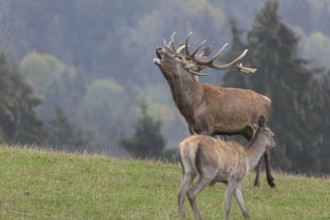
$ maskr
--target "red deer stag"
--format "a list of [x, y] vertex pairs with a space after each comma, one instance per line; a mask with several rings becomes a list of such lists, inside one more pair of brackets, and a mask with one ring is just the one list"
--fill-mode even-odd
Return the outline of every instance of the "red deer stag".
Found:
[[196, 202], [197, 195], [206, 187], [215, 182], [223, 182], [227, 184], [227, 188], [225, 198], [225, 206], [224, 219], [228, 218], [231, 204], [231, 200], [233, 193], [242, 211], [244, 218], [248, 219], [249, 215], [246, 207], [244, 203], [240, 188], [244, 178], [257, 164], [267, 148], [271, 149], [275, 147], [274, 134], [268, 127], [264, 126], [262, 117], [259, 122], [259, 127], [256, 127], [256, 133], [248, 146], [244, 148], [235, 142], [225, 142], [219, 139], [213, 138], [209, 136], [199, 135], [194, 135], [187, 138], [180, 143], [180, 159], [183, 175], [180, 190], [178, 194], [179, 216], [181, 220], [183, 216], [183, 207], [185, 198], [187, 194], [192, 209], [197, 220], [201, 218]]
[[[198, 50], [201, 48], [205, 41], [202, 42], [194, 52], [190, 54], [188, 48], [188, 40], [192, 33], [189, 33], [185, 40], [185, 44], [177, 48], [174, 42], [174, 32], [171, 37], [171, 40], [167, 45], [164, 39], [165, 48], [156, 48], [156, 56], [153, 61], [160, 69], [167, 81], [171, 91], [172, 97], [178, 109], [187, 122], [191, 134], [195, 133], [209, 135], [229, 135], [240, 134], [249, 140], [254, 136], [255, 132], [254, 124], [258, 124], [258, 119], [262, 116], [267, 122], [269, 118], [271, 110], [271, 100], [265, 96], [257, 93], [253, 91], [235, 88], [223, 88], [216, 85], [201, 83], [197, 81], [195, 75], [209, 75], [199, 72], [203, 69], [208, 67], [219, 70], [223, 70], [232, 68], [236, 68], [241, 71], [247, 73], [255, 72], [255, 69], [244, 67], [240, 62], [247, 52], [247, 49], [238, 57], [233, 61], [224, 65], [217, 65], [213, 63], [227, 44], [220, 49], [208, 62], [201, 59], [209, 54], [210, 50], [208, 47], [203, 53], [197, 54]], [[268, 185], [275, 187], [274, 179], [271, 174], [268, 150], [264, 155]], [[262, 162], [260, 159], [254, 184], [259, 187], [259, 178]]]

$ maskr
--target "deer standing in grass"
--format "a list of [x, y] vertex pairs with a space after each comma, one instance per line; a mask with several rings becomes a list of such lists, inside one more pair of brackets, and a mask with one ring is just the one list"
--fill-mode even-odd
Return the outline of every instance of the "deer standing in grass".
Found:
[[[210, 48], [206, 48], [202, 53], [197, 54], [198, 50], [201, 48], [205, 41], [201, 43], [191, 55], [188, 49], [188, 41], [191, 34], [190, 32], [186, 39], [185, 44], [177, 48], [174, 42], [174, 32], [168, 45], [164, 39], [165, 48], [156, 48], [156, 57], [153, 61], [160, 69], [167, 81], [171, 91], [172, 97], [178, 109], [187, 122], [189, 130], [191, 134], [218, 135], [230, 135], [239, 134], [243, 135], [246, 139], [251, 140], [256, 131], [252, 124], [258, 124], [258, 120], [262, 116], [267, 122], [269, 118], [271, 110], [271, 100], [265, 96], [257, 93], [253, 91], [235, 88], [225, 88], [210, 84], [201, 83], [197, 81], [195, 75], [203, 76], [209, 74], [204, 74], [199, 71], [207, 67], [219, 70], [223, 70], [232, 68], [236, 68], [241, 71], [247, 73], [255, 72], [255, 69], [245, 67], [240, 64], [241, 59], [245, 56], [247, 50], [229, 64], [221, 65], [217, 65], [213, 63], [220, 54], [227, 44], [220, 49], [209, 61], [203, 61], [202, 58], [208, 56], [210, 52]], [[268, 185], [275, 187], [274, 179], [271, 174], [268, 150], [264, 155]], [[259, 186], [259, 177], [261, 169], [262, 161], [259, 161], [255, 182], [255, 186]]]
[[[227, 188], [225, 196], [225, 206], [224, 219], [226, 220], [229, 214], [232, 196], [234, 194], [236, 200], [240, 207], [245, 219], [249, 218], [248, 212], [243, 200], [240, 188], [244, 178], [248, 173], [251, 170], [255, 167], [267, 148], [271, 149], [275, 147], [274, 134], [269, 128], [265, 126], [262, 116], [259, 121], [259, 127], [257, 127], [255, 135], [247, 147], [243, 147], [235, 142], [224, 142], [223, 140], [203, 135], [194, 135], [187, 138], [181, 142], [179, 146], [180, 154], [180, 162], [182, 167], [183, 173], [181, 188], [178, 195], [179, 217], [181, 220], [183, 216], [183, 206], [186, 195], [187, 195], [196, 219], [202, 219], [197, 207], [196, 200], [198, 194], [206, 187], [215, 182], [222, 182], [227, 184]], [[195, 183], [193, 181], [197, 179]]]

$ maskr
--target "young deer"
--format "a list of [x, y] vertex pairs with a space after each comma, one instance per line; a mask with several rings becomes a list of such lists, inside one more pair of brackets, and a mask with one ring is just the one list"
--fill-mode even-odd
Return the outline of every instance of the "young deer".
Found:
[[[245, 219], [249, 218], [248, 212], [243, 200], [240, 188], [244, 178], [257, 164], [266, 149], [271, 149], [275, 147], [274, 135], [272, 131], [266, 126], [261, 118], [255, 135], [247, 147], [243, 147], [235, 142], [224, 142], [223, 140], [201, 135], [194, 135], [187, 138], [181, 142], [179, 146], [180, 154], [180, 160], [183, 172], [181, 187], [178, 195], [179, 215], [179, 219], [182, 219], [183, 213], [183, 206], [186, 194], [187, 195], [192, 209], [197, 220], [202, 219], [195, 201], [199, 193], [206, 187], [216, 182], [222, 182], [227, 184], [227, 188], [225, 198], [225, 208], [224, 219], [228, 218], [231, 204], [231, 200], [233, 193], [240, 207]], [[198, 180], [194, 183], [195, 179]]]
[[[203, 44], [200, 44], [194, 52], [190, 53], [188, 49], [188, 41], [191, 34], [190, 32], [186, 39], [185, 44], [177, 48], [174, 43], [174, 34], [172, 34], [171, 40], [167, 45], [164, 41], [165, 48], [157, 48], [154, 62], [160, 69], [167, 81], [171, 91], [172, 97], [178, 109], [187, 122], [191, 134], [216, 135], [230, 135], [241, 134], [250, 141], [253, 137], [256, 131], [252, 124], [258, 124], [258, 120], [262, 116], [267, 122], [270, 116], [271, 108], [271, 100], [265, 96], [249, 90], [234, 88], [225, 88], [210, 84], [201, 83], [196, 80], [195, 75], [207, 75], [200, 72], [203, 69], [207, 67], [220, 70], [235, 68], [248, 74], [257, 70], [240, 65], [240, 62], [248, 51], [246, 50], [238, 57], [233, 61], [224, 65], [220, 65], [214, 64], [215, 59], [218, 57], [226, 45], [222, 48], [208, 61], [201, 60], [210, 54], [210, 48], [206, 48], [202, 53], [197, 53]], [[268, 151], [264, 155], [268, 185], [275, 187], [274, 179], [271, 174]], [[259, 177], [261, 169], [262, 161], [259, 162], [255, 182], [255, 186], [259, 186]]]

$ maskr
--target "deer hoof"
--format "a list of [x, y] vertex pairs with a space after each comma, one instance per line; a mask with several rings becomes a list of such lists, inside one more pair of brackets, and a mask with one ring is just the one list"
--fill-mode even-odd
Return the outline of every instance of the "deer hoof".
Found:
[[259, 181], [255, 181], [254, 183], [254, 187], [260, 187], [260, 185]]
[[267, 181], [270, 187], [272, 188], [276, 188], [276, 186], [274, 182], [275, 179], [273, 177], [269, 177], [268, 179], [267, 177]]

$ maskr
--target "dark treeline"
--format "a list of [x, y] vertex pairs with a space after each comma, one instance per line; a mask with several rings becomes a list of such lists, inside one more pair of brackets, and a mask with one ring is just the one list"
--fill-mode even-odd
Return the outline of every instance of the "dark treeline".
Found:
[[[307, 172], [330, 172], [330, 165], [325, 159], [330, 151], [326, 149], [327, 137], [326, 132], [329, 128], [329, 84], [328, 73], [330, 65], [327, 59], [330, 55], [330, 32], [328, 28], [330, 19], [330, 3], [326, 1], [293, 0], [279, 1], [253, 0], [223, 1], [154, 1], [60, 0], [54, 1], [32, 0], [28, 1], [12, 0], [0, 0], [0, 47], [1, 51], [0, 76], [0, 139], [5, 142], [49, 145], [60, 149], [97, 151], [115, 155], [123, 155], [134, 138], [145, 121], [151, 123], [146, 125], [157, 130], [155, 134], [160, 141], [159, 147], [173, 148], [183, 138], [188, 135], [186, 124], [174, 106], [168, 87], [157, 67], [152, 62], [155, 47], [162, 46], [163, 38], [169, 38], [172, 32], [177, 32], [177, 42], [182, 41], [188, 32], [194, 32], [193, 45], [205, 39], [216, 49], [228, 41], [232, 48], [225, 58], [244, 48], [250, 49], [244, 62], [259, 69], [255, 75], [243, 76], [237, 72], [228, 72], [222, 81], [223, 72], [202, 80], [223, 85], [252, 89], [268, 96], [274, 101], [270, 124], [276, 134], [279, 146], [272, 159], [275, 166], [285, 170]], [[280, 3], [272, 11], [265, 6], [270, 2]], [[141, 99], [146, 104], [148, 112], [141, 113]], [[137, 139], [138, 144], [145, 141]], [[164, 137], [158, 136], [161, 131]], [[159, 148], [155, 154], [159, 155]]]

